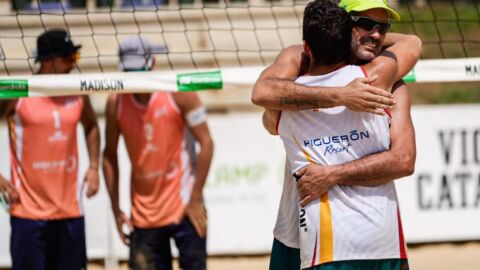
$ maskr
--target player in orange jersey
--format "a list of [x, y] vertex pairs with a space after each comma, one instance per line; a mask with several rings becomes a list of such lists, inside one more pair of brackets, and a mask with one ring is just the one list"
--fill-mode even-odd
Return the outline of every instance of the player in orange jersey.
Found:
[[[0, 115], [7, 115], [10, 144], [11, 168], [11, 181], [7, 181], [4, 177], [0, 175], [0, 192], [7, 200], [10, 206], [11, 224], [11, 252], [13, 269], [86, 269], [86, 250], [83, 212], [81, 200], [84, 182], [87, 186], [86, 197], [92, 197], [98, 191], [99, 179], [98, 169], [99, 157], [99, 130], [96, 118], [88, 97], [65, 96], [67, 97], [49, 97], [21, 98], [17, 100], [2, 101]], [[37, 59], [40, 63], [38, 74], [67, 74], [74, 68], [80, 46], [75, 46], [66, 31], [57, 29], [44, 32], [37, 40]], [[89, 168], [83, 181], [78, 180], [77, 123], [83, 124], [89, 157]]]
[[[106, 110], [107, 125], [106, 130], [106, 145], [103, 164], [105, 178], [118, 231], [123, 242], [130, 246], [130, 269], [172, 269], [172, 257], [170, 247], [170, 238], [174, 239], [180, 253], [180, 265], [183, 270], [201, 270], [206, 268], [206, 249], [207, 217], [203, 199], [203, 190], [213, 153], [213, 145], [206, 120], [206, 112], [197, 95], [191, 92], [177, 93], [158, 92], [151, 94], [135, 94], [113, 95], [109, 97]], [[125, 71], [144, 71], [153, 69], [155, 59], [152, 55], [155, 49], [145, 38], [131, 37], [120, 44], [120, 68]], [[118, 180], [119, 176], [117, 147], [120, 135], [123, 135], [129, 157], [132, 165], [131, 186], [132, 215], [131, 220], [120, 208], [119, 203]], [[195, 155], [195, 147], [192, 136], [200, 147], [199, 153]], [[131, 231], [129, 237], [122, 229], [127, 224]]]

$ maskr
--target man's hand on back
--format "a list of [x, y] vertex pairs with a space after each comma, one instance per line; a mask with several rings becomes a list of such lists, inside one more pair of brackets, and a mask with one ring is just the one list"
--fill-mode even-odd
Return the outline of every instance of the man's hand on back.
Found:
[[330, 166], [324, 166], [317, 164], [313, 163], [304, 167], [295, 173], [299, 178], [297, 185], [298, 188], [300, 205], [304, 207], [311, 202], [319, 198], [324, 194], [335, 184], [331, 177]]
[[367, 112], [381, 115], [385, 115], [384, 109], [390, 109], [395, 103], [393, 99], [393, 95], [389, 92], [379, 88], [368, 85], [376, 80], [377, 76], [371, 76], [373, 77], [362, 78], [358, 78], [354, 80], [347, 85], [338, 94], [340, 99], [338, 103], [348, 108], [353, 111], [362, 112]]

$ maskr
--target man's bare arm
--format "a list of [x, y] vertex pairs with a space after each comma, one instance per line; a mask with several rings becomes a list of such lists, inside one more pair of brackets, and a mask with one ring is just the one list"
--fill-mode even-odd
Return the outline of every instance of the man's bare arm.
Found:
[[378, 79], [371, 83], [373, 85], [391, 92], [392, 88], [396, 81], [396, 76], [398, 69], [397, 63], [397, 59], [396, 55], [391, 52], [387, 51], [383, 51], [374, 60], [362, 66], [365, 72], [370, 76], [378, 76]]
[[81, 121], [83, 126], [89, 158], [89, 167], [85, 177], [85, 181], [87, 184], [87, 191], [86, 195], [90, 198], [98, 192], [99, 186], [99, 172], [100, 138], [100, 133], [98, 124], [96, 116], [91, 104], [88, 95], [83, 97], [84, 103], [84, 107], [82, 112]]
[[118, 143], [120, 134], [118, 125], [116, 112], [117, 110], [117, 100], [118, 96], [114, 95], [108, 97], [105, 113], [106, 122], [105, 137], [105, 147], [103, 153], [103, 172], [107, 189], [110, 196], [111, 206], [114, 214], [120, 212], [118, 183], [119, 179], [118, 154], [117, 153]]
[[[13, 183], [8, 180], [0, 173], [0, 196], [4, 196], [3, 197], [6, 201], [6, 203], [11, 204], [19, 201], [19, 198], [18, 193]], [[10, 115], [8, 114], [13, 113], [14, 108], [16, 104], [17, 100], [0, 100], [0, 120], [2, 120], [5, 115]]]
[[278, 119], [279, 117], [280, 111], [272, 110], [267, 110], [269, 109], [265, 110], [262, 116], [262, 120], [264, 128], [272, 135], [278, 135], [277, 126]]
[[117, 230], [122, 241], [127, 245], [131, 242], [128, 237], [128, 233], [124, 232], [123, 228], [125, 224], [132, 232], [133, 227], [127, 215], [121, 210], [119, 200], [119, 177], [118, 156], [117, 151], [120, 132], [117, 120], [117, 113], [118, 95], [112, 95], [108, 97], [105, 114], [106, 122], [105, 137], [106, 141], [105, 148], [103, 152], [103, 173], [107, 189], [110, 199], [112, 211], [115, 219]]
[[403, 82], [398, 82], [394, 88], [394, 96], [397, 103], [391, 111], [391, 142], [390, 149], [386, 151], [370, 155], [357, 160], [334, 166], [324, 166], [316, 164], [312, 164], [304, 168], [297, 173], [301, 178], [298, 184], [301, 203], [304, 206], [327, 191], [335, 184], [372, 186], [384, 184], [396, 179], [413, 174], [416, 156], [415, 135], [414, 129], [410, 114], [410, 103], [408, 90]]
[[16, 104], [17, 104], [18, 100], [19, 99], [1, 100], [0, 98], [0, 120], [2, 120], [4, 116], [8, 116], [10, 114], [14, 112]]
[[3, 117], [5, 114], [9, 101], [10, 100], [0, 100], [0, 118], [4, 118]]
[[[199, 97], [194, 93], [175, 93], [173, 96], [177, 105], [178, 105], [193, 137], [200, 146], [200, 150], [197, 156], [197, 162], [195, 170], [195, 182], [193, 186], [190, 200], [185, 210], [188, 217], [199, 236], [203, 238], [206, 236], [207, 230], [207, 213], [204, 205], [203, 190], [208, 174], [213, 154], [213, 143], [206, 120], [201, 118], [203, 113], [201, 111], [202, 106]], [[189, 119], [196, 118], [196, 123], [189, 122], [188, 119]]]
[[387, 51], [390, 51], [396, 55], [397, 59], [397, 73], [395, 81], [399, 81], [405, 76], [412, 70], [419, 59], [421, 55], [422, 51], [422, 43], [421, 39], [414, 35], [409, 35], [394, 33], [387, 33], [384, 45]]
[[411, 106], [408, 89], [403, 82], [399, 82], [396, 86], [394, 94], [397, 104], [391, 111], [391, 123], [390, 132], [391, 142], [390, 149], [384, 152], [365, 157], [362, 162], [358, 162], [358, 164], [354, 161], [341, 165], [337, 168], [337, 183], [348, 185], [374, 185], [383, 184], [395, 179], [410, 175], [414, 172], [414, 168], [416, 156], [416, 152], [415, 133], [410, 113]]
[[300, 110], [320, 108], [325, 108], [343, 105], [355, 111], [362, 111], [380, 114], [384, 111], [378, 108], [388, 108], [394, 104], [391, 94], [384, 90], [368, 85], [376, 78], [359, 78], [344, 87], [309, 87], [292, 82], [302, 73], [301, 65], [307, 61], [302, 61], [303, 46], [299, 45], [294, 45], [281, 51], [274, 63], [265, 69], [262, 73], [254, 86], [252, 97], [252, 102], [256, 105], [275, 110]]

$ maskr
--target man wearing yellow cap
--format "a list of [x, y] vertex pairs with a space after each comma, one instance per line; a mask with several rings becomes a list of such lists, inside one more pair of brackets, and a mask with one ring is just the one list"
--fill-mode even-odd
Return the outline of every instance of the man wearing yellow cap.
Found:
[[[355, 80], [344, 88], [307, 87], [293, 82], [303, 71], [308, 62], [302, 59], [303, 47], [298, 45], [284, 49], [272, 65], [264, 71], [255, 85], [252, 100], [255, 104], [274, 110], [302, 110], [344, 106], [352, 110], [382, 114], [396, 102], [395, 106], [391, 109], [391, 127], [390, 131], [391, 145], [389, 150], [334, 167], [312, 164], [301, 170], [299, 175], [298, 193], [290, 180], [291, 176], [287, 175], [274, 234], [275, 238], [272, 250], [270, 269], [299, 269], [298, 217], [302, 218], [296, 203], [290, 202], [300, 200], [300, 204], [304, 206], [327, 191], [335, 184], [367, 186], [384, 184], [412, 173], [415, 159], [415, 150], [414, 131], [410, 116], [410, 106], [408, 92], [403, 83], [397, 83], [393, 89], [393, 102], [390, 92], [375, 88], [374, 76]], [[353, 23], [352, 38], [352, 63], [361, 64], [370, 61], [381, 61], [381, 58], [374, 59], [386, 46], [397, 46], [412, 54], [397, 60], [398, 68], [396, 79], [399, 80], [412, 68], [419, 56], [421, 49], [421, 42], [417, 37], [394, 34], [386, 36], [391, 20], [399, 20], [399, 15], [387, 5], [386, 1], [376, 0], [342, 0], [339, 6], [348, 11]], [[357, 258], [361, 261], [346, 260], [338, 264], [334, 262], [323, 264], [314, 269], [376, 269], [378, 260], [364, 260]], [[392, 256], [380, 260], [381, 269], [395, 269], [409, 266], [403, 256]], [[400, 254], [405, 254], [405, 246], [401, 243], [391, 243], [398, 245]], [[372, 86], [365, 84], [370, 82]]]
[[358, 12], [365, 11], [371, 9], [380, 8], [386, 10], [389, 14], [389, 15], [393, 20], [397, 21], [401, 20], [399, 15], [395, 10], [388, 6], [388, 4], [386, 0], [344, 0], [339, 3], [340, 7], [344, 9], [348, 12], [356, 11]]
[[[281, 51], [272, 65], [265, 69], [255, 84], [252, 96], [252, 103], [270, 109], [285, 109], [292, 110], [316, 108], [324, 108], [333, 106], [342, 105], [354, 110], [376, 113], [382, 113], [384, 108], [388, 108], [394, 104], [390, 92], [368, 85], [371, 80], [357, 79], [344, 88], [308, 88], [292, 83], [294, 79], [308, 67], [308, 61], [302, 59], [303, 49], [302, 45], [293, 45]], [[386, 35], [390, 28], [390, 22], [399, 20], [400, 16], [382, 0], [342, 0], [339, 5], [351, 14], [354, 22], [352, 51], [353, 57], [352, 62], [360, 64], [366, 61], [370, 61], [379, 53], [381, 49], [392, 45], [404, 46], [410, 50], [413, 58], [418, 58], [421, 51], [421, 41], [415, 36], [390, 33]], [[408, 59], [398, 59], [398, 76], [399, 80], [410, 71], [412, 67], [408, 65]]]

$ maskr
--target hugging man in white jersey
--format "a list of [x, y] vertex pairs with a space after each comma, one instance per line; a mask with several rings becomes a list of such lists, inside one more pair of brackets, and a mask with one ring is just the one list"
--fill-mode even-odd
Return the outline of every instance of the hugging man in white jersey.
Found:
[[[368, 173], [368, 167], [378, 169], [377, 158], [369, 158], [358, 170], [360, 177], [345, 178], [352, 170], [352, 166], [358, 158], [388, 150], [390, 142], [387, 116], [380, 116], [364, 113], [355, 113], [343, 106], [324, 110], [309, 110], [297, 112], [283, 112], [278, 124], [278, 131], [284, 141], [291, 171], [296, 172], [311, 163], [325, 165], [331, 168], [339, 169], [345, 164], [351, 165], [347, 172], [330, 182], [325, 190], [317, 195], [323, 195], [319, 201], [316, 197], [303, 197], [302, 204], [316, 200], [300, 212], [300, 243], [303, 268], [314, 267], [318, 269], [404, 269], [408, 268], [404, 242], [398, 212], [397, 199], [392, 181], [397, 175], [412, 173], [415, 153], [413, 138], [409, 135], [408, 161], [405, 165], [401, 164], [397, 170], [391, 170], [385, 175]], [[309, 76], [299, 78], [297, 82], [311, 86], [343, 86], [357, 77], [370, 74], [376, 74], [380, 76], [375, 82], [379, 87], [390, 89], [398, 74], [395, 55], [408, 58], [398, 47], [393, 46], [376, 61], [363, 66], [364, 72], [359, 66], [345, 66], [350, 59], [342, 51], [349, 52], [350, 41], [344, 39], [352, 36], [345, 33], [345, 29], [351, 29], [346, 15], [334, 4], [328, 1], [315, 1], [308, 5], [305, 11], [304, 28], [305, 51], [313, 61], [308, 71]], [[406, 132], [413, 134], [409, 112], [408, 95], [402, 94], [399, 99], [401, 108], [393, 107], [391, 111], [395, 113], [396, 120], [406, 124]], [[375, 34], [385, 35], [386, 22], [380, 22], [367, 30]], [[277, 113], [268, 113], [267, 125], [275, 130]], [[393, 129], [397, 132], [400, 125], [394, 124]]]

